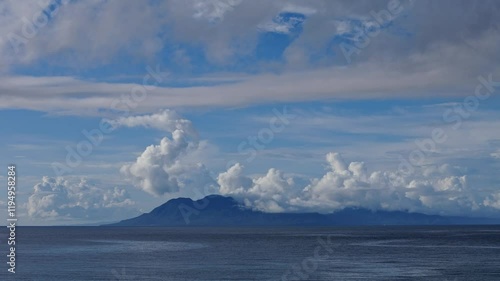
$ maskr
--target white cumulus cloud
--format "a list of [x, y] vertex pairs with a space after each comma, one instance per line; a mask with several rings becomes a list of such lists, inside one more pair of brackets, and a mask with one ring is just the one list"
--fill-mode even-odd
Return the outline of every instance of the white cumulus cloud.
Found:
[[27, 206], [28, 215], [33, 218], [41, 218], [57, 220], [75, 220], [98, 221], [104, 218], [111, 220], [122, 219], [134, 215], [138, 213], [135, 207], [135, 202], [131, 200], [126, 190], [119, 187], [101, 187], [96, 184], [88, 182], [84, 177], [77, 180], [67, 179], [61, 177], [55, 178], [44, 176], [40, 182], [35, 185], [33, 193], [29, 198]]
[[137, 161], [122, 166], [120, 170], [127, 178], [131, 179], [134, 184], [141, 189], [151, 194], [158, 196], [171, 193], [175, 193], [191, 187], [195, 188], [200, 187], [202, 188], [214, 181], [205, 166], [201, 163], [196, 161], [195, 156], [199, 151], [205, 147], [206, 142], [199, 142], [196, 138], [197, 134], [189, 120], [183, 119], [173, 111], [165, 110], [158, 114], [121, 118], [113, 122], [116, 126], [125, 126], [130, 127], [141, 126], [158, 129], [170, 133], [170, 136], [166, 136], [156, 145], [149, 145], [136, 160]]
[[376, 210], [405, 210], [430, 214], [453, 215], [460, 215], [473, 213], [477, 211], [484, 214], [498, 206], [498, 197], [480, 192], [471, 188], [466, 175], [458, 176], [447, 173], [445, 168], [439, 168], [429, 177], [427, 169], [423, 168], [410, 175], [397, 171], [377, 171], [369, 172], [363, 162], [352, 162], [348, 163], [337, 153], [329, 153], [325, 156], [328, 163], [328, 170], [321, 178], [312, 178], [309, 183], [305, 186], [296, 183], [293, 177], [286, 175], [282, 172], [272, 168], [263, 177], [250, 178], [244, 175], [240, 164], [236, 164], [217, 177], [221, 193], [239, 198], [244, 201], [247, 205], [259, 210], [271, 212], [294, 211], [317, 211], [326, 213], [341, 209], [352, 207], [361, 207]]

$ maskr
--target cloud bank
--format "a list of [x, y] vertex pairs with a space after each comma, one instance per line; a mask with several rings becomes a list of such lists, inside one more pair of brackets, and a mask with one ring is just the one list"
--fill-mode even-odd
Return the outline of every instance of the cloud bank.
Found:
[[337, 153], [328, 153], [325, 158], [328, 165], [328, 170], [321, 178], [311, 178], [306, 186], [294, 184], [294, 178], [286, 175], [272, 167], [265, 176], [250, 179], [242, 174], [241, 166], [237, 164], [218, 176], [218, 181], [221, 187], [221, 193], [242, 199], [249, 206], [266, 212], [297, 211], [318, 211], [326, 213], [350, 207], [361, 207], [376, 210], [407, 210], [413, 212], [421, 212], [430, 214], [453, 215], [487, 212], [494, 213], [494, 204], [489, 201], [489, 194], [470, 188], [466, 175], [458, 176], [451, 175], [445, 172], [445, 167], [431, 171], [424, 169], [419, 169], [418, 173], [410, 175], [397, 171], [378, 171], [368, 172], [363, 162], [347, 162]]
[[91, 222], [102, 221], [103, 217], [110, 221], [129, 215], [134, 215], [138, 213], [135, 207], [135, 203], [124, 188], [116, 187], [109, 188], [101, 185], [89, 182], [84, 178], [77, 180], [72, 179], [43, 177], [42, 180], [33, 187], [34, 190], [28, 201], [27, 206], [28, 215], [33, 218], [39, 218], [56, 221], [59, 223], [66, 223], [66, 221], [78, 220]]

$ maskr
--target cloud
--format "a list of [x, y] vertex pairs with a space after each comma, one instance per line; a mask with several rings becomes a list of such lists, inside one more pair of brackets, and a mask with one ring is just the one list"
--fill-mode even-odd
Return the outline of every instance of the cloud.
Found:
[[327, 210], [328, 208], [363, 207], [373, 209], [406, 210], [416, 212], [448, 214], [460, 214], [466, 210], [470, 212], [475, 210], [478, 205], [476, 195], [469, 189], [466, 176], [451, 176], [443, 174], [439, 174], [434, 177], [423, 176], [421, 172], [411, 175], [406, 175], [400, 172], [378, 171], [369, 173], [363, 162], [356, 162], [346, 163], [338, 154], [330, 153], [326, 156], [330, 170], [324, 176], [318, 179], [313, 179], [311, 183], [305, 187], [303, 197], [291, 199], [291, 204], [301, 206]]
[[202, 188], [214, 181], [210, 176], [208, 171], [204, 165], [196, 161], [196, 156], [201, 150], [206, 148], [206, 142], [193, 139], [197, 134], [190, 121], [179, 117], [174, 111], [165, 110], [158, 114], [121, 118], [115, 121], [115, 125], [131, 127], [138, 126], [144, 126], [168, 132], [172, 135], [167, 136], [162, 139], [158, 145], [151, 145], [146, 148], [134, 163], [123, 165], [120, 170], [122, 174], [131, 180], [138, 187], [144, 191], [157, 196], [174, 193], [194, 188]]
[[[0, 45], [0, 49], [4, 55], [9, 54], [9, 63], [17, 63], [28, 64], [50, 56], [65, 54], [70, 65], [90, 66], [94, 63], [109, 63], [118, 53], [123, 52], [142, 58], [150, 58], [162, 48], [163, 43], [159, 36], [159, 32], [163, 30], [164, 18], [161, 13], [152, 2], [142, 3], [126, 0], [118, 2], [96, 1], [69, 1], [65, 0], [43, 1], [33, 0], [21, 3], [17, 1], [1, 1], [0, 8], [2, 12], [2, 34], [7, 35]], [[15, 41], [9, 39], [15, 35], [19, 39]], [[133, 51], [127, 46], [134, 45]], [[63, 61], [53, 60], [57, 64]]]
[[[134, 111], [141, 113], [148, 113], [157, 111], [163, 108], [182, 107], [226, 107], [255, 105], [276, 102], [290, 103], [331, 99], [346, 100], [369, 100], [389, 98], [460, 97], [474, 94], [470, 87], [479, 83], [476, 77], [480, 74], [484, 74], [485, 78], [491, 80], [494, 87], [498, 87], [499, 75], [489, 75], [481, 68], [472, 74], [471, 68], [459, 69], [455, 66], [439, 65], [439, 63], [429, 65], [430, 62], [420, 62], [423, 68], [410, 72], [393, 70], [396, 66], [391, 67], [373, 64], [358, 65], [349, 68], [335, 67], [276, 75], [266, 74], [244, 77], [241, 82], [219, 85], [186, 87], [182, 88], [157, 87], [149, 91], [146, 99], [138, 104]], [[104, 113], [108, 114], [112, 112], [110, 105], [125, 93], [130, 93], [136, 84], [85, 82], [73, 78], [29, 77], [0, 77], [0, 97], [5, 99], [0, 108], [30, 109], [56, 113], [61, 112], [68, 114], [77, 115]], [[19, 87], [26, 82], [31, 86]]]
[[485, 206], [489, 206], [498, 210], [500, 210], [500, 192], [497, 192], [489, 196], [485, 199], [483, 203]]
[[246, 205], [253, 207], [256, 209], [271, 212], [282, 212], [286, 210], [281, 206], [284, 201], [286, 201], [288, 196], [293, 196], [295, 184], [292, 178], [286, 178], [282, 172], [274, 168], [270, 169], [266, 175], [252, 179], [242, 174], [243, 167], [238, 163], [227, 169], [229, 170], [218, 175], [217, 181], [220, 186], [220, 193], [233, 196], [244, 201]]
[[181, 130], [177, 130], [172, 133], [172, 138], [164, 137], [158, 145], [154, 145], [148, 146], [142, 154], [138, 157], [134, 163], [123, 165], [119, 171], [134, 182], [136, 186], [147, 192], [158, 196], [166, 194], [179, 192], [180, 190], [200, 183], [200, 178], [207, 178], [208, 172], [204, 165], [187, 160], [191, 154], [195, 154], [200, 145], [195, 142], [187, 142], [185, 133]]
[[161, 111], [160, 113], [148, 115], [136, 116], [125, 117], [121, 117], [115, 120], [108, 120], [111, 125], [118, 127], [136, 127], [141, 126], [143, 127], [156, 129], [161, 131], [172, 132], [178, 130], [183, 132], [192, 137], [196, 137], [197, 133], [194, 128], [190, 120], [183, 119], [174, 111], [166, 109]]
[[241, 5], [242, 0], [206, 0], [204, 1], [194, 1], [193, 5], [196, 11], [193, 17], [197, 19], [203, 19], [207, 20], [211, 22], [215, 22], [223, 19], [225, 14], [230, 11], [234, 9], [235, 6]]
[[225, 172], [219, 174], [217, 181], [220, 186], [220, 192], [223, 194], [239, 194], [244, 192], [251, 187], [253, 182], [250, 178], [243, 176], [242, 171], [243, 173], [243, 167], [241, 164], [237, 163], [231, 167]]
[[[299, 37], [288, 46], [289, 50], [308, 50], [307, 61], [311, 62], [318, 54], [331, 54], [332, 50], [340, 55], [334, 60], [345, 62], [337, 45], [332, 46], [331, 42], [350, 29], [347, 23], [354, 20], [374, 22], [374, 14], [383, 18], [383, 11], [388, 9], [388, 0], [351, 2], [347, 0], [339, 1], [317, 0], [313, 1], [219, 0], [178, 0], [137, 2], [132, 0], [114, 1], [75, 1], [57, 0], [44, 2], [33, 1], [1, 1], [0, 6], [2, 13], [0, 33], [5, 35], [0, 42], [0, 52], [4, 66], [29, 65], [51, 57], [53, 63], [78, 69], [111, 64], [119, 57], [124, 55], [128, 58], [152, 61], [162, 55], [169, 45], [200, 46], [204, 57], [214, 64], [232, 64], [234, 57], [251, 55], [259, 43], [258, 36], [267, 31], [285, 33], [291, 28], [277, 19], [285, 13], [303, 16], [305, 20]], [[500, 21], [497, 16], [500, 6], [499, 1], [408, 1], [402, 0], [398, 2], [405, 10], [375, 38], [369, 38], [370, 42], [355, 62], [365, 63], [371, 61], [385, 65], [387, 54], [391, 54], [393, 61], [419, 55], [427, 59], [438, 58], [440, 64], [468, 66], [465, 61], [483, 56], [491, 59], [479, 63], [482, 69], [492, 67], [491, 61], [498, 57], [495, 47], [498, 42], [498, 28]], [[393, 70], [410, 69], [415, 67], [407, 61], [396, 66]], [[12, 33], [21, 37], [20, 47], [11, 42]], [[42, 18], [40, 25], [35, 23]]]
[[296, 183], [294, 178], [272, 168], [266, 175], [252, 179], [243, 175], [241, 164], [236, 164], [218, 176], [221, 194], [233, 196], [243, 201], [249, 206], [256, 209], [269, 212], [296, 211], [317, 211], [327, 213], [350, 207], [360, 207], [376, 210], [401, 210], [431, 214], [450, 215], [490, 215], [495, 213], [494, 209], [498, 209], [497, 195], [492, 195], [486, 190], [471, 187], [466, 175], [459, 176], [448, 174], [447, 166], [439, 167], [432, 172], [424, 168], [418, 169], [417, 173], [410, 175], [397, 171], [378, 171], [368, 172], [363, 162], [347, 162], [337, 153], [327, 153], [326, 158], [328, 165], [328, 171], [321, 178], [311, 178], [308, 184], [304, 186]]
[[126, 190], [119, 187], [105, 188], [107, 187], [98, 187], [96, 184], [89, 182], [84, 178], [77, 180], [66, 179], [61, 177], [53, 178], [45, 176], [42, 180], [33, 187], [33, 193], [29, 198], [27, 206], [28, 215], [33, 218], [40, 218], [63, 222], [67, 220], [102, 221], [103, 218], [110, 221], [125, 218], [138, 213], [135, 207], [135, 202], [131, 200]]

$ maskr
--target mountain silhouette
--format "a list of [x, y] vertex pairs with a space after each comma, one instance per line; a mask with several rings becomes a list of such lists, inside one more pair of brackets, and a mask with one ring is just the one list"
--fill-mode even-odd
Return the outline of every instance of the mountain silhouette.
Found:
[[137, 217], [125, 220], [106, 226], [343, 226], [366, 225], [440, 225], [463, 224], [499, 224], [498, 220], [481, 218], [451, 217], [413, 213], [402, 211], [376, 211], [360, 208], [348, 208], [328, 214], [312, 213], [268, 213], [249, 209], [231, 197], [216, 195], [211, 195], [202, 199], [194, 201], [188, 198], [182, 198], [172, 199], [148, 213], [143, 214]]

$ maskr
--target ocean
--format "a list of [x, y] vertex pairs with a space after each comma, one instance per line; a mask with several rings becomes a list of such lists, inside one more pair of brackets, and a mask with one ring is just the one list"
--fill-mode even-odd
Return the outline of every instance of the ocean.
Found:
[[49, 281], [92, 280], [164, 280], [181, 281], [204, 280], [394, 280], [500, 280], [500, 226], [466, 226], [414, 227], [394, 227], [285, 228], [175, 228], [81, 227], [21, 227], [17, 229], [16, 260], [16, 274], [7, 272], [7, 230], [3, 227], [0, 240], [3, 259], [0, 280], [45, 280]]

